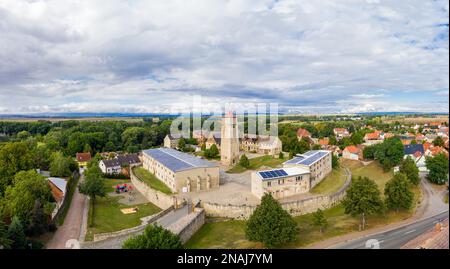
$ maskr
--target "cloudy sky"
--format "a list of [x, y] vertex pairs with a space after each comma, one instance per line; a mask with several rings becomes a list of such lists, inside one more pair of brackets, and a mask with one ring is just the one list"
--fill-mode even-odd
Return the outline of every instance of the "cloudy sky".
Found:
[[193, 95], [202, 95], [202, 102], [276, 102], [285, 112], [320, 113], [338, 113], [380, 111], [407, 111], [444, 112], [449, 110], [449, 5], [447, 0], [428, 1], [338, 0], [331, 1], [269, 0], [200, 0], [196, 1], [78, 0], [0, 0], [0, 113], [99, 112], [169, 112], [172, 104], [190, 104]]

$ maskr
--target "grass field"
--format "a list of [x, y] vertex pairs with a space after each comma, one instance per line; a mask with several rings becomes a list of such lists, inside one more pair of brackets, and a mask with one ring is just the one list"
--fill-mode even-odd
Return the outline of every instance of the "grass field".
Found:
[[[328, 222], [328, 227], [321, 233], [318, 228], [313, 225], [313, 214], [308, 214], [300, 216], [294, 217], [299, 227], [299, 232], [297, 240], [295, 242], [282, 246], [288, 248], [302, 248], [314, 243], [333, 237], [355, 232], [359, 230], [360, 218], [351, 216], [346, 214], [343, 206], [340, 205], [323, 211]], [[186, 248], [263, 248], [261, 244], [250, 242], [245, 238], [245, 221], [228, 220], [230, 221], [218, 221], [206, 223], [186, 244]], [[374, 180], [380, 188], [384, 190], [384, 185], [392, 176], [394, 172], [389, 172], [385, 173], [378, 162], [373, 162], [369, 165], [365, 166], [358, 162], [344, 160], [341, 164], [349, 168], [354, 176], [366, 176]], [[397, 212], [393, 211], [388, 211], [384, 214], [373, 215], [366, 217], [366, 228], [368, 229], [383, 225], [400, 221], [411, 217], [416, 207], [412, 209]], [[339, 188], [330, 183], [334, 180], [341, 182], [345, 182], [345, 175], [342, 180], [342, 172], [334, 171], [328, 178], [314, 188], [314, 193], [329, 193]], [[418, 187], [411, 188], [415, 194], [416, 206], [420, 200], [421, 193]]]
[[282, 159], [273, 157], [273, 156], [266, 155], [264, 156], [258, 157], [250, 159], [249, 160], [250, 164], [249, 168], [245, 168], [239, 165], [239, 164], [232, 168], [227, 171], [227, 173], [241, 173], [247, 170], [255, 170], [261, 167], [265, 166], [273, 168], [279, 167], [286, 159]]
[[[132, 206], [121, 205], [118, 201], [121, 197], [117, 196], [115, 197], [108, 196], [101, 198], [97, 198], [94, 215], [92, 213], [92, 203], [90, 206], [90, 211], [88, 223], [94, 224], [88, 228], [86, 236], [86, 241], [92, 240], [94, 234], [117, 231], [137, 226], [141, 224], [140, 218], [154, 214], [160, 211], [161, 209], [151, 203], [142, 204], [134, 206], [138, 208], [138, 212], [133, 214], [123, 214], [120, 210], [123, 208], [128, 208]], [[115, 179], [111, 180], [107, 179], [105, 182], [105, 189], [108, 193], [114, 191], [113, 187], [117, 184], [129, 183], [129, 181]]]
[[172, 192], [170, 188], [161, 181], [154, 176], [153, 174], [141, 167], [137, 167], [133, 169], [134, 174], [140, 179], [153, 189], [160, 191], [166, 194], [172, 194]]
[[384, 193], [384, 187], [387, 181], [388, 181], [394, 176], [393, 170], [385, 172], [381, 166], [378, 161], [372, 161], [369, 165], [364, 166], [361, 162], [347, 159], [341, 159], [341, 166], [346, 167], [349, 169], [354, 179], [360, 176], [363, 177], [367, 177], [375, 181], [379, 188], [383, 197]]
[[346, 178], [345, 170], [342, 167], [341, 169], [335, 170], [335, 169], [324, 179], [312, 189], [311, 189], [310, 193], [315, 194], [328, 195], [336, 192], [344, 185]]

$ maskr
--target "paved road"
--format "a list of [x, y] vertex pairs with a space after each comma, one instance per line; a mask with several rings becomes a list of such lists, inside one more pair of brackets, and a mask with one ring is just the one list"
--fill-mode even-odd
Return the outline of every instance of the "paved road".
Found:
[[[79, 192], [77, 187], [72, 198], [72, 200], [63, 225], [59, 226], [52, 238], [47, 244], [46, 247], [48, 249], [59, 249], [72, 248], [70, 247], [66, 247], [66, 242], [71, 239], [79, 240], [81, 232], [83, 219], [83, 214], [84, 208], [87, 202], [87, 197]], [[79, 178], [81, 183], [84, 179], [84, 174]]]
[[398, 249], [405, 244], [411, 240], [433, 228], [435, 224], [449, 218], [448, 208], [447, 211], [418, 221], [392, 230], [386, 231], [373, 235], [368, 236], [355, 240], [341, 244], [333, 246], [332, 249], [364, 249], [369, 248], [392, 249]]
[[314, 249], [335, 248], [346, 245], [342, 242], [350, 242], [359, 238], [369, 238], [374, 235], [380, 234], [380, 233], [393, 230], [404, 226], [412, 224], [445, 211], [449, 211], [449, 205], [443, 202], [443, 198], [446, 192], [444, 189], [440, 190], [433, 187], [431, 183], [427, 180], [424, 174], [420, 174], [421, 179], [422, 201], [418, 207], [413, 217], [406, 220], [395, 223], [392, 223], [385, 226], [378, 227], [360, 232], [351, 233], [321, 241], [308, 246], [308, 248]]

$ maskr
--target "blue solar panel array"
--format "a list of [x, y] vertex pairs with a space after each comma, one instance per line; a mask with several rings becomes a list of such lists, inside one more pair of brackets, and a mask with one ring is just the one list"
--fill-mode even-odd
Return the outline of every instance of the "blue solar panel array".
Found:
[[289, 175], [282, 169], [277, 169], [279, 170], [274, 170], [258, 172], [264, 180], [269, 179], [280, 177], [283, 177]]
[[287, 164], [296, 164], [300, 162], [300, 161], [304, 159], [304, 157], [294, 157], [294, 158], [285, 162]]
[[173, 149], [165, 148], [159, 148], [157, 149], [151, 149], [143, 151], [143, 153], [148, 155], [156, 160], [165, 166], [172, 171], [175, 172], [192, 168], [203, 167], [213, 167], [218, 165], [207, 161]]
[[327, 155], [329, 152], [320, 151], [316, 150], [312, 150], [305, 153], [301, 156], [297, 156], [292, 159], [285, 162], [285, 164], [295, 164], [310, 165]]

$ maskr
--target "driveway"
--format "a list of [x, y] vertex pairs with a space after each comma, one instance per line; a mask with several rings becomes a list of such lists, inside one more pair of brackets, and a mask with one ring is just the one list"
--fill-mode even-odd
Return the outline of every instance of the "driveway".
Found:
[[[46, 247], [48, 249], [69, 249], [73, 247], [66, 247], [67, 242], [72, 239], [79, 240], [81, 234], [83, 219], [83, 214], [85, 206], [87, 206], [87, 197], [79, 192], [77, 187], [72, 198], [69, 209], [65, 218], [63, 225], [58, 227], [52, 238], [47, 244]], [[81, 175], [80, 182], [84, 181], [84, 175]]]

